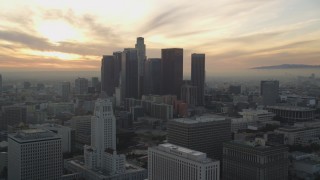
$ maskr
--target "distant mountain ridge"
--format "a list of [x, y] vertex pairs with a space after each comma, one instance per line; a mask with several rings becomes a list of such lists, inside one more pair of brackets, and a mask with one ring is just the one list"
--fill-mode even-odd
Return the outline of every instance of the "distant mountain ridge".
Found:
[[283, 65], [268, 66], [254, 67], [250, 69], [320, 69], [320, 65], [314, 65], [298, 64], [281, 64]]

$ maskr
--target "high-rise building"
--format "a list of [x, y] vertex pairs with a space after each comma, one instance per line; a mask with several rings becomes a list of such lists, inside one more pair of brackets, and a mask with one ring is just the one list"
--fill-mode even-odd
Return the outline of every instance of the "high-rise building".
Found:
[[189, 105], [190, 105], [194, 106], [198, 104], [197, 101], [198, 100], [197, 97], [198, 93], [197, 95], [197, 86], [190, 85], [187, 81], [186, 83], [181, 86], [181, 100], [188, 104]]
[[132, 179], [133, 180], [143, 180], [147, 178], [147, 171], [144, 169], [135, 165], [125, 162], [125, 155], [121, 154], [117, 154], [116, 147], [116, 119], [114, 113], [112, 99], [108, 98], [99, 98], [95, 103], [94, 113], [91, 119], [91, 146], [87, 145], [84, 146], [84, 158], [77, 158], [66, 160], [64, 166], [68, 171], [79, 174], [80, 178], [91, 180], [104, 180], [108, 179], [113, 180], [113, 179], [122, 180]]
[[157, 94], [157, 95], [161, 94], [161, 59], [159, 58], [150, 58], [146, 61], [145, 68], [145, 94]]
[[104, 55], [102, 59], [101, 72], [101, 89], [109, 96], [113, 96], [114, 92], [115, 94], [114, 76], [114, 56], [110, 55]]
[[209, 115], [207, 116], [203, 116], [192, 118], [182, 118], [176, 119], [169, 121], [167, 126], [168, 130], [167, 138], [169, 143], [174, 144], [188, 148], [198, 151], [206, 153], [210, 158], [215, 159], [222, 160], [222, 147], [223, 143], [231, 140], [231, 121], [224, 117]]
[[8, 179], [11, 180], [38, 179], [43, 179], [54, 180], [61, 179], [63, 167], [62, 160], [62, 155], [61, 138], [53, 132], [47, 130], [39, 129], [28, 129], [26, 130], [21, 130], [16, 133], [8, 135]]
[[223, 179], [226, 180], [235, 180], [233, 179], [242, 180], [254, 179], [257, 180], [273, 180], [288, 179], [288, 148], [285, 146], [270, 146], [266, 145], [263, 139], [256, 138], [254, 142], [242, 141], [233, 141], [224, 143], [223, 148]]
[[263, 105], [268, 106], [274, 105], [276, 104], [279, 97], [279, 81], [261, 81], [261, 87], [260, 85], [261, 90], [261, 94], [263, 101]]
[[119, 87], [120, 86], [121, 70], [122, 56], [122, 52], [120, 51], [118, 52], [113, 52], [114, 64], [114, 85], [115, 87]]
[[75, 93], [76, 95], [80, 95], [87, 94], [88, 90], [88, 80], [85, 78], [77, 78], [75, 81]]
[[59, 90], [59, 94], [62, 98], [64, 100], [68, 100], [70, 95], [70, 91], [71, 87], [70, 82], [62, 82], [60, 85]]
[[201, 152], [186, 148], [182, 147], [172, 144], [167, 143], [165, 144], [160, 144], [159, 146], [148, 148], [148, 176], [149, 180], [165, 180], [163, 179], [172, 180], [220, 180], [220, 162], [206, 157], [206, 153]]
[[7, 125], [12, 126], [17, 126], [21, 123], [26, 123], [27, 117], [27, 108], [24, 106], [18, 106], [12, 105], [14, 106], [6, 106], [2, 107], [2, 113], [3, 127], [7, 127]]
[[144, 38], [142, 37], [138, 37], [135, 46], [136, 51], [137, 49], [138, 66], [138, 96], [141, 97], [143, 93], [144, 87], [144, 73], [146, 57], [146, 47], [144, 43]]
[[180, 94], [181, 86], [183, 82], [183, 49], [179, 48], [172, 48], [168, 49], [163, 49], [161, 50], [162, 62], [162, 69], [161, 67], [162, 73], [162, 94], [167, 95], [165, 94], [177, 95], [178, 99], [180, 99]]
[[127, 48], [123, 51], [122, 56], [121, 81], [121, 91], [122, 100], [125, 98], [138, 98], [139, 95], [138, 90], [139, 90], [138, 83], [138, 61], [137, 50], [133, 48]]
[[97, 77], [92, 77], [91, 80], [91, 87], [97, 88], [96, 87], [98, 86], [99, 82], [99, 78]]
[[112, 103], [111, 99], [105, 99], [101, 98], [96, 101], [95, 106], [94, 114], [91, 120], [91, 146], [85, 145], [84, 150], [85, 165], [91, 169], [99, 169], [107, 172], [111, 174], [125, 173], [125, 155], [118, 155], [116, 151], [116, 119], [113, 112]]
[[229, 93], [237, 95], [241, 94], [241, 85], [230, 85], [229, 88]]
[[205, 54], [195, 54], [195, 53], [191, 55], [191, 80], [193, 85], [197, 87], [197, 105], [201, 106], [204, 105], [204, 101], [205, 85]]

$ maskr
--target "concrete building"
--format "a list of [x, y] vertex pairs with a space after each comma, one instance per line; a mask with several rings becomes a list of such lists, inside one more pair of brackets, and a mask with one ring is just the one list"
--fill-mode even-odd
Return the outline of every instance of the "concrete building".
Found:
[[144, 69], [145, 71], [146, 52], [146, 45], [144, 43], [144, 38], [142, 37], [138, 37], [135, 46], [136, 51], [137, 49], [138, 67], [138, 95], [139, 99], [143, 94], [144, 90], [144, 85], [145, 79], [144, 81], [145, 74]]
[[191, 106], [195, 106], [198, 105], [199, 102], [197, 101], [200, 100], [196, 97], [200, 94], [197, 93], [198, 89], [197, 86], [190, 85], [186, 83], [185, 84], [181, 86], [181, 96], [180, 96], [182, 101], [183, 101], [189, 105]]
[[263, 105], [267, 106], [274, 105], [276, 104], [279, 97], [279, 81], [261, 81], [261, 86], [260, 84], [261, 95], [263, 99]]
[[241, 94], [241, 85], [230, 85], [229, 88], [229, 93], [232, 94], [237, 95]]
[[174, 119], [168, 122], [167, 126], [168, 130], [167, 138], [169, 143], [174, 144], [188, 148], [198, 151], [206, 153], [209, 157], [215, 159], [222, 160], [222, 146], [223, 142], [231, 141], [231, 131], [230, 133], [231, 125], [230, 120], [224, 117], [211, 115], [192, 118], [186, 118]]
[[80, 95], [87, 94], [88, 90], [88, 80], [85, 78], [77, 78], [75, 81], [75, 93], [76, 95]]
[[269, 106], [268, 105], [267, 110], [274, 113], [275, 114], [281, 119], [279, 120], [285, 122], [283, 123], [293, 124], [296, 122], [310, 121], [314, 120], [315, 116], [315, 111], [317, 110], [313, 109], [304, 107], [298, 107], [280, 106]]
[[290, 172], [292, 177], [296, 177], [300, 179], [309, 180], [316, 180], [320, 172], [320, 157], [314, 154], [310, 154], [296, 151], [297, 152], [292, 152], [290, 155], [292, 163], [292, 169], [288, 172]]
[[161, 59], [159, 58], [150, 58], [146, 61], [145, 68], [145, 90], [144, 94], [154, 94], [158, 95], [161, 94]]
[[291, 126], [289, 127], [284, 127], [276, 129], [274, 132], [278, 134], [283, 134], [284, 136], [284, 143], [290, 145], [300, 144], [303, 145], [308, 145], [312, 143], [312, 141], [316, 141], [314, 143], [320, 144], [320, 138], [319, 140], [320, 134], [320, 126], [316, 126], [310, 127], [311, 126], [297, 127]]
[[250, 179], [259, 180], [282, 180], [288, 179], [288, 148], [285, 146], [266, 146], [263, 139], [256, 138], [254, 142], [244, 141], [235, 141], [227, 142], [223, 144], [223, 176], [222, 176], [224, 180], [246, 180]]
[[12, 105], [14, 106], [3, 106], [2, 109], [2, 120], [3, 122], [1, 123], [3, 128], [7, 129], [7, 126], [16, 126], [20, 124], [20, 123], [24, 123], [25, 124], [27, 120], [27, 108], [24, 106], [16, 105]]
[[180, 93], [181, 87], [183, 80], [183, 49], [177, 48], [172, 48], [168, 49], [163, 49], [161, 50], [162, 68], [161, 66], [162, 74], [162, 94], [165, 95], [169, 94], [172, 95], [176, 95], [179, 100], [180, 96]]
[[61, 138], [53, 132], [47, 130], [39, 129], [29, 129], [25, 130], [21, 130], [16, 133], [8, 135], [8, 179], [11, 180], [37, 179], [41, 179], [56, 180], [61, 178], [62, 174], [62, 153]]
[[192, 85], [197, 87], [197, 105], [202, 106], [204, 105], [204, 101], [205, 85], [205, 54], [195, 54], [195, 53], [191, 55], [191, 77]]
[[61, 137], [62, 152], [65, 153], [70, 153], [74, 151], [75, 147], [75, 130], [74, 130], [69, 127], [64, 126], [57, 124], [42, 124], [40, 125], [31, 125], [30, 127], [34, 128], [45, 129], [51, 131], [55, 133], [59, 136]]
[[165, 179], [170, 180], [220, 180], [220, 162], [216, 160], [213, 160], [207, 157], [206, 153], [204, 153], [179, 146], [167, 143], [168, 144], [160, 144], [159, 146], [148, 148], [148, 176], [149, 180], [163, 180]]
[[137, 50], [133, 48], [126, 48], [122, 53], [121, 81], [121, 94], [122, 98], [120, 99], [124, 100], [126, 98], [138, 98], [139, 96], [139, 86], [138, 88], [139, 83], [138, 78], [139, 80], [138, 73], [138, 59]]
[[114, 81], [115, 83], [114, 76], [114, 56], [112, 55], [104, 55], [102, 59], [101, 72], [101, 90], [105, 92], [108, 96], [113, 96], [113, 95], [115, 92], [115, 86]]
[[79, 149], [83, 149], [83, 146], [86, 144], [91, 144], [91, 116], [75, 116], [70, 120], [71, 128], [75, 130], [75, 134], [76, 148]]
[[113, 107], [111, 99], [104, 98], [100, 98], [96, 101], [95, 106], [94, 115], [92, 116], [91, 123], [91, 145], [84, 145], [84, 162], [80, 160], [69, 160], [65, 162], [65, 168], [70, 171], [74, 173], [81, 173], [83, 178], [90, 180], [125, 180], [127, 179], [142, 180], [146, 178], [146, 173], [144, 169], [140, 168], [131, 168], [130, 170], [130, 165], [127, 164], [125, 160], [125, 155], [121, 154], [117, 154], [116, 149], [116, 119], [113, 113]]
[[67, 101], [69, 98], [71, 89], [71, 85], [70, 82], [62, 82], [59, 87], [59, 94], [62, 98], [63, 100]]
[[97, 77], [92, 77], [91, 80], [91, 87], [97, 88], [96, 87], [98, 86], [99, 82], [99, 78]]
[[117, 87], [115, 88], [120, 87], [121, 71], [122, 56], [122, 52], [120, 51], [116, 51], [118, 52], [113, 52], [114, 66], [114, 86]]
[[75, 112], [75, 108], [73, 103], [63, 102], [61, 103], [49, 103], [47, 107], [47, 114], [50, 116], [55, 116], [59, 115], [63, 113], [69, 113], [74, 114]]

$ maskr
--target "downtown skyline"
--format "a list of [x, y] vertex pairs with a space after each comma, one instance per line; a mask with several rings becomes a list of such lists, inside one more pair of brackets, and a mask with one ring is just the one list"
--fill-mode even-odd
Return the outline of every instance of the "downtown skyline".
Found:
[[99, 70], [101, 63], [101, 56], [130, 47], [134, 47], [136, 37], [141, 36], [145, 38], [147, 58], [160, 58], [162, 48], [184, 48], [184, 72], [190, 75], [191, 53], [206, 53], [206, 70], [208, 75], [214, 71], [230, 71], [260, 66], [284, 64], [307, 64], [314, 65], [319, 64], [320, 54], [320, 13], [318, 9], [320, 2], [313, 0], [304, 1], [300, 0], [285, 1], [281, 0], [264, 1], [254, 0], [244, 1], [246, 0], [210, 1], [201, 1], [201, 3], [186, 1], [140, 1], [134, 2], [121, 0], [102, 4], [98, 1], [80, 1], [76, 3], [69, 1], [57, 1], [53, 2], [33, 0], [26, 2], [17, 0], [8, 2], [2, 4], [0, 32], [0, 71], [39, 70]]

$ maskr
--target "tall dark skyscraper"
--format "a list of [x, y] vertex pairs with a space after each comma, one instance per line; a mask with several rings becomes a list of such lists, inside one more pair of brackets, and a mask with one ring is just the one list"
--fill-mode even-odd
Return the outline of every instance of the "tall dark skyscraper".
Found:
[[120, 52], [113, 52], [114, 62], [114, 85], [115, 87], [119, 87], [120, 83], [121, 71], [121, 66], [122, 56], [122, 52], [118, 51]]
[[139, 96], [138, 89], [139, 91], [138, 84], [138, 61], [137, 50], [133, 48], [127, 48], [123, 51], [122, 56], [121, 81], [121, 95], [122, 99], [127, 98], [138, 98]]
[[138, 95], [140, 98], [143, 93], [144, 87], [144, 73], [146, 57], [146, 47], [144, 43], [144, 38], [142, 37], [138, 37], [137, 40], [135, 47], [136, 51], [137, 49], [138, 66]]
[[191, 80], [193, 85], [197, 87], [197, 105], [201, 106], [204, 105], [204, 101], [205, 81], [205, 54], [192, 54], [191, 57]]
[[181, 48], [171, 48], [169, 49], [163, 49], [161, 50], [162, 60], [162, 94], [168, 94], [177, 95], [178, 98], [180, 98], [180, 89], [183, 82], [183, 49]]
[[104, 55], [102, 59], [101, 74], [101, 90], [105, 92], [108, 96], [113, 96], [114, 92], [115, 92], [114, 77], [114, 56], [110, 55]]
[[145, 94], [158, 94], [158, 96], [161, 92], [161, 59], [159, 58], [150, 58], [146, 61], [145, 68]]
[[279, 96], [279, 81], [261, 81], [261, 87], [260, 85], [261, 90], [261, 94], [263, 101], [263, 105], [267, 106], [274, 105], [277, 103], [277, 100]]

